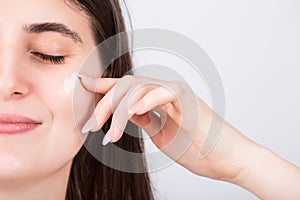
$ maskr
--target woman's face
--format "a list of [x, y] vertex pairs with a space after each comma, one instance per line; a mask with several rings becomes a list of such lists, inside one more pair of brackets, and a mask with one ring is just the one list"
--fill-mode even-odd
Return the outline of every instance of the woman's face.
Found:
[[[63, 88], [63, 82], [73, 72], [78, 72], [86, 57], [95, 45], [88, 19], [84, 14], [70, 7], [61, 0], [28, 0], [24, 1], [16, 0], [0, 1], [0, 114], [17, 114], [29, 117], [38, 121], [42, 122], [38, 127], [28, 132], [17, 134], [0, 134], [0, 181], [9, 180], [12, 184], [14, 180], [38, 178], [48, 175], [65, 166], [70, 166], [71, 161], [82, 145], [82, 136], [80, 130], [89, 117], [88, 109], [91, 105], [93, 96], [82, 88], [77, 95], [81, 98], [76, 105], [76, 111], [81, 113], [80, 117], [73, 119], [72, 93], [66, 93]], [[50, 58], [43, 55], [65, 56], [64, 60], [60, 57]]]

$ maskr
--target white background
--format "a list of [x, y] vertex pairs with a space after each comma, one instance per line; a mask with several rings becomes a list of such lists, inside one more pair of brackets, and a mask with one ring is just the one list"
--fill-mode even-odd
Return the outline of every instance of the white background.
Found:
[[[300, 79], [300, 0], [212, 0], [208, 1], [198, 0], [187, 0], [183, 1], [175, 0], [127, 0], [132, 19], [134, 28], [160, 28], [172, 30], [185, 35], [197, 42], [208, 54], [213, 61], [222, 79], [225, 90], [226, 100], [226, 119], [248, 137], [257, 142], [268, 147], [287, 160], [300, 166], [300, 93], [299, 89]], [[166, 199], [170, 200], [185, 199], [257, 199], [251, 193], [234, 185], [196, 176], [176, 164], [174, 164], [159, 171], [151, 173], [152, 182], [155, 189], [156, 199]], [[151, 58], [140, 57], [136, 58], [144, 63], [151, 63]], [[200, 91], [198, 95], [207, 100], [206, 94]], [[197, 88], [201, 81], [195, 82], [191, 86]], [[154, 62], [158, 64], [162, 56], [158, 56]]]

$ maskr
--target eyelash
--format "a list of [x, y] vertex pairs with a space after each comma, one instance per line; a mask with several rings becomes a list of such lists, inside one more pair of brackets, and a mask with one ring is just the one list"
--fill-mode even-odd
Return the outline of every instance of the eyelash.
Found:
[[43, 60], [43, 61], [47, 61], [53, 64], [61, 64], [65, 63], [65, 56], [55, 56], [44, 54], [37, 52], [32, 52], [31, 54]]

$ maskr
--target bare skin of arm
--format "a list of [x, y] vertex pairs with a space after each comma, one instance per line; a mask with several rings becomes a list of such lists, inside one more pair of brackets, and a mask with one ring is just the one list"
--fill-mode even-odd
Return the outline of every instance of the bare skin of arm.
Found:
[[[217, 180], [229, 182], [244, 188], [252, 193], [261, 199], [279, 200], [286, 199], [292, 200], [296, 199], [300, 199], [300, 168], [283, 159], [267, 148], [258, 144], [246, 137], [239, 131], [219, 116], [206, 104], [185, 84], [177, 82], [169, 82], [141, 77], [127, 76], [120, 79], [102, 78], [95, 78], [84, 75], [80, 75], [82, 85], [88, 90], [104, 95], [98, 103], [94, 112], [97, 120], [96, 125], [90, 129], [95, 131], [101, 128], [108, 118], [114, 113], [111, 128], [106, 135], [103, 143], [118, 141], [122, 136], [124, 128], [128, 119], [140, 127], [146, 127], [151, 121], [149, 115], [150, 111], [158, 106], [165, 112], [167, 116], [166, 121], [160, 132], [151, 138], [154, 144], [161, 149], [171, 141], [178, 132], [179, 124], [184, 131], [181, 133], [189, 137], [190, 125], [188, 120], [184, 123], [179, 120], [183, 118], [180, 109], [185, 108], [190, 109], [190, 102], [195, 102], [191, 111], [196, 110], [201, 117], [198, 121], [195, 137], [189, 147], [180, 158], [175, 158], [172, 150], [163, 150], [167, 155], [175, 160], [181, 165], [195, 174]], [[217, 117], [224, 122], [220, 137], [213, 149], [206, 157], [200, 159], [200, 150], [210, 126], [211, 119], [213, 115]], [[151, 136], [151, 129], [144, 128]], [[112, 104], [119, 106], [112, 108]], [[131, 98], [127, 98], [129, 93]], [[119, 98], [112, 98], [115, 96]]]

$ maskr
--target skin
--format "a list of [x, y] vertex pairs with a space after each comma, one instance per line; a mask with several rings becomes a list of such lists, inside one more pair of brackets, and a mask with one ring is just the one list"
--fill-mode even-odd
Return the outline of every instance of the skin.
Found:
[[[0, 3], [0, 112], [15, 113], [26, 115], [43, 122], [41, 126], [29, 133], [16, 135], [0, 135], [0, 199], [64, 199], [67, 181], [72, 160], [82, 145], [85, 136], [78, 133], [90, 115], [89, 111], [93, 96], [95, 81], [97, 86], [96, 93], [104, 96], [95, 109], [97, 124], [92, 130], [98, 130], [104, 123], [110, 114], [114, 113], [112, 128], [105, 138], [112, 143], [121, 139], [124, 123], [129, 119], [146, 130], [155, 144], [167, 154], [189, 170], [199, 175], [236, 184], [247, 189], [263, 199], [295, 199], [300, 196], [298, 189], [300, 177], [299, 168], [280, 158], [271, 151], [259, 145], [245, 137], [227, 122], [223, 125], [222, 136], [211, 153], [203, 159], [196, 159], [199, 155], [213, 112], [187, 85], [175, 82], [168, 82], [141, 77], [133, 77], [127, 76], [121, 79], [103, 79], [87, 78], [87, 74], [96, 74], [86, 69], [81, 70], [85, 75], [81, 80], [82, 87], [78, 86], [77, 95], [81, 97], [84, 103], [77, 105], [83, 116], [73, 120], [72, 95], [64, 93], [62, 85], [64, 80], [72, 73], [80, 70], [80, 65], [94, 46], [88, 20], [83, 13], [73, 10], [61, 1], [55, 0], [29, 0], [25, 1], [11, 0]], [[41, 22], [56, 22], [63, 23], [78, 33], [83, 40], [83, 44], [78, 44], [60, 34], [50, 32], [34, 34], [23, 32], [24, 25]], [[190, 105], [185, 102], [194, 102], [201, 120], [193, 121], [198, 125], [194, 133], [189, 127], [188, 120], [183, 120], [181, 109], [189, 111]], [[166, 122], [160, 131], [154, 133], [152, 128], [156, 126], [149, 116], [149, 111], [158, 106], [167, 115]], [[180, 133], [192, 143], [179, 157], [178, 152], [174, 152], [174, 148], [163, 148], [169, 144], [178, 144], [173, 142], [179, 128], [183, 128]], [[35, 51], [46, 54], [63, 55], [67, 56], [66, 63], [62, 64], [53, 64], [44, 61], [29, 53]], [[182, 97], [180, 103], [176, 97]], [[115, 98], [115, 90], [119, 98]], [[116, 110], [110, 105], [115, 105]], [[280, 176], [275, 175], [280, 171]]]
[[[105, 95], [97, 105], [94, 113], [96, 117], [97, 123], [91, 130], [94, 131], [99, 129], [113, 112], [114, 114], [111, 126], [104, 139], [111, 142], [115, 142], [121, 139], [127, 120], [130, 120], [140, 127], [143, 127], [150, 136], [155, 145], [170, 157], [190, 171], [198, 175], [235, 184], [248, 190], [261, 199], [299, 199], [300, 195], [299, 187], [300, 183], [300, 169], [296, 166], [281, 158], [270, 150], [252, 141], [244, 136], [226, 121], [221, 131], [222, 133], [213, 150], [205, 158], [200, 158], [200, 152], [206, 134], [207, 134], [214, 111], [207, 106], [202, 100], [193, 93], [192, 89], [185, 84], [180, 82], [174, 82], [151, 79], [146, 77], [126, 76], [120, 79], [113, 79], [95, 78], [87, 76], [81, 76], [81, 83], [89, 90], [100, 94]], [[155, 123], [159, 123], [158, 119], [151, 121], [149, 113], [158, 106], [166, 115], [167, 119], [159, 131], [153, 133], [151, 128], [156, 127]], [[196, 120], [197, 126], [195, 133], [191, 127], [193, 119], [184, 120], [182, 113], [186, 111], [191, 112], [197, 108], [198, 116], [201, 116], [200, 120]], [[176, 134], [182, 134], [181, 140], [190, 140], [190, 145], [183, 147], [184, 143], [176, 142]], [[185, 150], [179, 156], [177, 149]], [[175, 145], [175, 148], [166, 148], [164, 147]], [[217, 118], [222, 121], [219, 115]]]
[[[84, 103], [78, 104], [79, 110], [83, 114], [73, 121], [72, 94], [67, 94], [63, 89], [63, 81], [73, 72], [78, 72], [83, 61], [95, 45], [92, 36], [92, 32], [87, 18], [84, 14], [72, 9], [60, 0], [29, 0], [25, 1], [13, 0], [12, 1], [0, 1], [0, 113], [21, 114], [42, 122], [39, 127], [29, 132], [14, 135], [0, 134], [0, 199], [64, 199], [66, 187], [72, 160], [82, 146], [82, 142], [85, 138], [80, 131], [90, 114], [88, 111], [92, 101], [93, 95], [79, 86], [77, 93], [82, 99]], [[59, 33], [52, 32], [34, 33], [27, 33], [22, 29], [26, 24], [49, 22], [63, 23], [70, 29], [76, 32], [82, 39], [84, 43], [77, 43]], [[30, 53], [37, 52], [45, 54], [67, 56], [64, 64], [54, 64]], [[88, 74], [88, 70], [83, 71]]]

